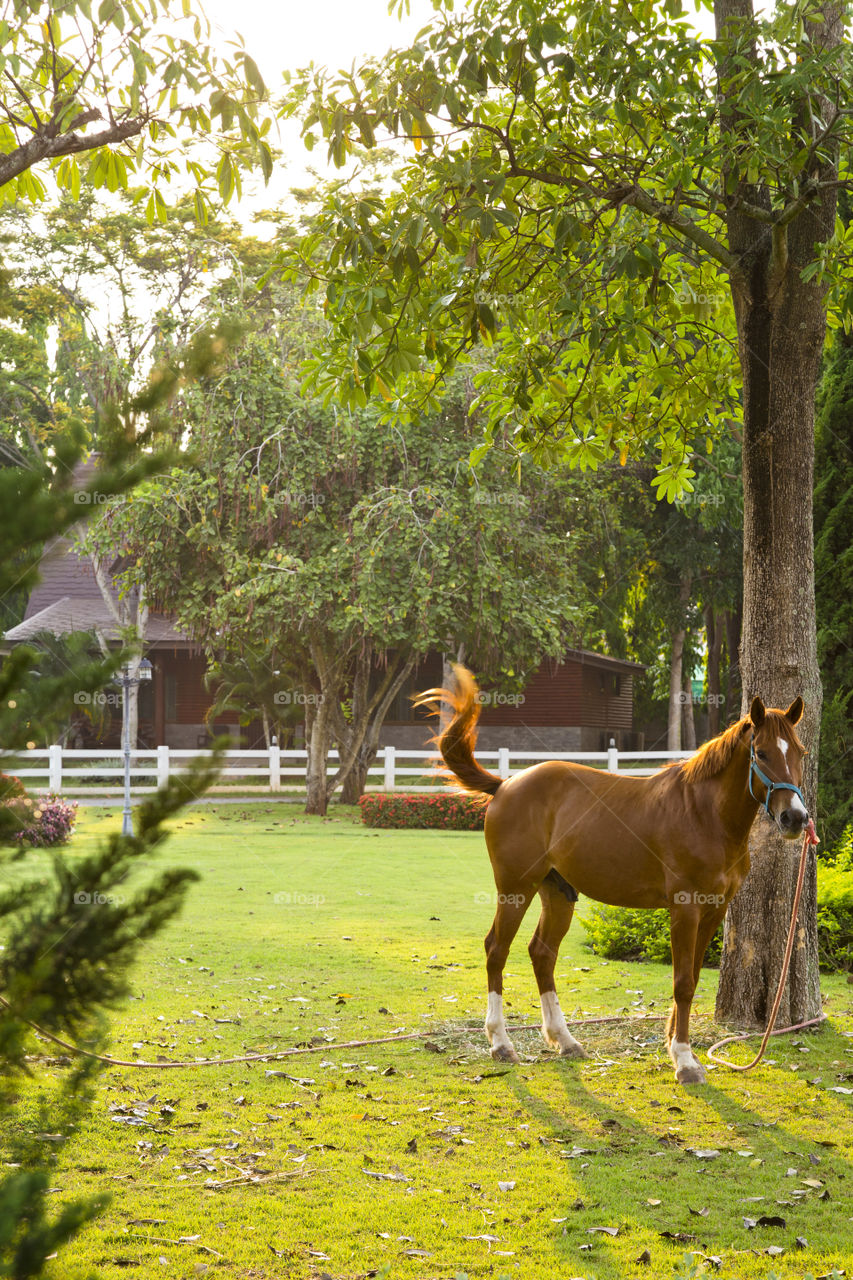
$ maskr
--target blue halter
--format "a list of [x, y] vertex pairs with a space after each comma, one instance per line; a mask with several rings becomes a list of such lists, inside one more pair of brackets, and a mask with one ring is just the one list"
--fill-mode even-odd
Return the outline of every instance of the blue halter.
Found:
[[[764, 807], [768, 815], [772, 817], [770, 809], [770, 801], [775, 790], [789, 790], [796, 794], [803, 804], [803, 808], [807, 810], [804, 798], [800, 789], [792, 783], [773, 781], [762, 771], [757, 762], [755, 755], [754, 740], [750, 743], [750, 757], [749, 790], [750, 794], [758, 803]], [[755, 774], [762, 784], [767, 788], [765, 798], [763, 802], [753, 791], [753, 778]]]

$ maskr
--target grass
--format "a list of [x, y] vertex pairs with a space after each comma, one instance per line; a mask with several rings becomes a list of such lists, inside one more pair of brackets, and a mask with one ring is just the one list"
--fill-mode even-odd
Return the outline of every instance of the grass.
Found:
[[[182, 917], [146, 947], [135, 973], [134, 998], [113, 1018], [115, 1056], [179, 1059], [315, 1044], [319, 1052], [278, 1062], [159, 1072], [112, 1068], [102, 1075], [85, 1132], [54, 1154], [57, 1201], [107, 1189], [113, 1201], [102, 1217], [48, 1267], [54, 1280], [86, 1275], [269, 1277], [509, 1277], [523, 1279], [696, 1275], [715, 1266], [687, 1253], [722, 1259], [720, 1275], [735, 1278], [819, 1275], [853, 1266], [850, 1097], [832, 1089], [853, 1087], [853, 990], [840, 977], [822, 980], [830, 1020], [819, 1033], [771, 1042], [770, 1061], [748, 1077], [716, 1069], [705, 1087], [679, 1087], [662, 1047], [660, 1022], [601, 1024], [575, 1030], [591, 1055], [583, 1064], [557, 1061], [532, 1030], [513, 1037], [524, 1061], [514, 1069], [491, 1062], [482, 1031], [485, 980], [481, 940], [490, 923], [494, 890], [481, 833], [370, 831], [347, 809], [313, 820], [286, 806], [248, 804], [196, 809], [176, 822], [162, 862], [195, 866], [202, 874]], [[666, 1012], [672, 980], [667, 966], [602, 962], [587, 951], [577, 922], [561, 951], [557, 986], [569, 1017]], [[535, 922], [533, 911], [511, 953], [505, 984], [512, 1021], [536, 1021], [539, 1004], [525, 946]], [[89, 808], [66, 855], [69, 865], [121, 821], [117, 811]], [[693, 1039], [700, 1050], [724, 1033], [712, 1021], [716, 972], [705, 971], [698, 995]], [[39, 1085], [34, 1080], [0, 1128], [33, 1125]], [[350, 1049], [335, 1048], [344, 1041], [427, 1030], [431, 1039]], [[60, 1081], [67, 1067], [46, 1055], [38, 1076]], [[744, 1225], [764, 1216], [784, 1220], [784, 1225]]]

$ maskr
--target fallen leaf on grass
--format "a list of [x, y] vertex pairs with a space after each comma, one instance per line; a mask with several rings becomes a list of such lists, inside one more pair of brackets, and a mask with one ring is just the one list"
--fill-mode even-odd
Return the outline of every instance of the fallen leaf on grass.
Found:
[[362, 1172], [378, 1180], [386, 1180], [406, 1182], [412, 1181], [411, 1179], [399, 1171], [389, 1173], [371, 1170], [366, 1168], [362, 1168]]
[[644, 1249], [640, 1255], [634, 1260], [635, 1265], [648, 1265], [651, 1261], [651, 1255], [649, 1249]]
[[510, 1191], [514, 1189], [516, 1184], [515, 1181], [498, 1181], [498, 1188], [502, 1191]]
[[619, 1231], [618, 1227], [601, 1226], [599, 1227], [595, 1227], [587, 1228], [587, 1234], [598, 1233], [604, 1233], [609, 1236], [614, 1237], [618, 1235]]
[[709, 1214], [709, 1208], [705, 1207], [698, 1209], [694, 1209], [688, 1205], [688, 1212], [694, 1216], [698, 1216], [707, 1217]]

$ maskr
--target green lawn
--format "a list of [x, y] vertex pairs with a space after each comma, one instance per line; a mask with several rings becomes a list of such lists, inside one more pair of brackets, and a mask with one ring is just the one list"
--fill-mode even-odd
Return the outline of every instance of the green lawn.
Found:
[[[524, 1277], [691, 1276], [687, 1251], [722, 1258], [723, 1277], [819, 1275], [853, 1267], [853, 1133], [848, 1092], [853, 1086], [853, 989], [838, 977], [823, 981], [830, 1022], [817, 1034], [771, 1041], [770, 1063], [747, 1076], [716, 1069], [707, 1087], [678, 1087], [654, 1021], [575, 1029], [591, 1055], [583, 1064], [557, 1061], [533, 1031], [514, 1037], [524, 1062], [513, 1069], [491, 1062], [481, 1028], [486, 996], [482, 941], [491, 920], [493, 887], [481, 833], [370, 831], [345, 809], [325, 820], [305, 818], [294, 806], [253, 803], [199, 808], [177, 822], [160, 860], [202, 872], [182, 916], [145, 949], [135, 974], [133, 1000], [113, 1019], [115, 1056], [187, 1058], [316, 1043], [321, 1051], [281, 1062], [161, 1072], [111, 1068], [103, 1074], [86, 1132], [56, 1152], [56, 1199], [107, 1189], [114, 1198], [102, 1218], [49, 1266], [56, 1280], [82, 1275], [285, 1277]], [[568, 1016], [665, 1012], [671, 980], [668, 967], [601, 962], [587, 951], [577, 922], [560, 955], [559, 991]], [[536, 921], [532, 910], [509, 960], [506, 987], [508, 1012], [514, 1021], [534, 1021], [539, 1005], [525, 947]], [[69, 864], [121, 820], [117, 811], [90, 809], [66, 855]], [[706, 971], [698, 995], [695, 1042], [701, 1049], [722, 1034], [711, 1021], [716, 973]], [[345, 1050], [342, 1041], [425, 1030], [433, 1039]], [[24, 1088], [12, 1124], [33, 1124], [37, 1082]], [[39, 1072], [59, 1079], [66, 1068], [52, 1058]], [[764, 1216], [785, 1225], [745, 1225]]]

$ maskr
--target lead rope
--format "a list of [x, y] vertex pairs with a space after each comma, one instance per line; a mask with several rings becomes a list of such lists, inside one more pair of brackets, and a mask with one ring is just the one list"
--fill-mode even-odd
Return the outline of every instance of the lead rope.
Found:
[[[446, 1031], [435, 1030], [335, 1043], [325, 1042], [320, 1045], [302, 1046], [281, 1050], [222, 1058], [202, 1058], [187, 1060], [169, 1060], [149, 1061], [137, 1059], [125, 1060], [87, 1050], [62, 1039], [31, 1021], [18, 1015], [6, 999], [0, 995], [0, 1004], [41, 1036], [71, 1053], [112, 1066], [162, 1070], [217, 1066], [277, 1060], [293, 1056], [417, 1040], [427, 1040], [457, 1035], [461, 1032], [479, 1031], [483, 1026], [454, 1028]], [[569, 1026], [574, 1026], [618, 1022], [634, 1023], [665, 1020], [667, 1014], [639, 1014], [626, 1019], [616, 1015], [567, 1020]], [[540, 1029], [540, 1023], [508, 1025], [508, 1032]]]
[[812, 820], [809, 819], [804, 835], [797, 880], [785, 953], [776, 995], [768, 1023], [758, 1052], [752, 1061], [747, 1064], [736, 1064], [717, 1056], [716, 1051], [726, 1044], [744, 1040], [760, 1033], [750, 1032], [726, 1037], [712, 1046], [707, 1053], [709, 1060], [735, 1071], [745, 1072], [754, 1068], [762, 1059], [770, 1036], [783, 1034], [818, 1024], [827, 1018], [823, 1012], [817, 1017], [774, 1032], [774, 1028], [787, 978], [796, 929], [798, 912], [804, 884], [806, 863], [809, 848], [819, 843]]
[[[458, 1032], [425, 1031], [417, 1033], [303, 1047], [223, 1058], [168, 1061], [123, 1060], [107, 1055], [102, 1055], [65, 1041], [26, 1018], [20, 1018], [6, 999], [0, 994], [0, 1005], [43, 1037], [69, 1052], [113, 1066], [161, 1070], [216, 1066], [280, 1060], [291, 1056], [440, 1037]], [[713, 1045], [708, 1052], [708, 1058], [718, 1064], [737, 1071], [747, 1071], [755, 1067], [763, 1056], [770, 1036], [789, 1033], [822, 1022], [826, 1015], [773, 1031], [787, 978], [804, 878], [808, 848], [820, 842], [810, 819], [805, 832], [783, 966], [770, 1019], [759, 1050], [753, 1061], [746, 1065], [735, 1064], [716, 1056], [715, 1051], [727, 1044], [749, 1038], [758, 1033], [752, 1032], [727, 1037]], [[622, 1021], [621, 1015], [569, 1020], [569, 1025], [575, 1026]], [[666, 1015], [635, 1015], [629, 1022], [660, 1020]], [[538, 1028], [538, 1023], [507, 1027], [508, 1032]]]

